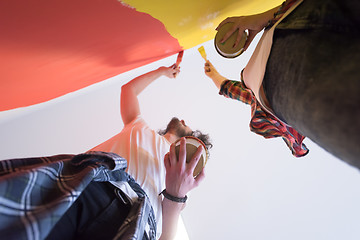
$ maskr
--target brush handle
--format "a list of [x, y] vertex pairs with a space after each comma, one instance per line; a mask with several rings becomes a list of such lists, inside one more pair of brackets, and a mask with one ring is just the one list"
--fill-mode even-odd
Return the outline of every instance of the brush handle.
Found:
[[202, 46], [198, 48], [198, 50], [201, 55], [206, 62], [207, 60], [207, 56], [205, 50], [203, 46]]

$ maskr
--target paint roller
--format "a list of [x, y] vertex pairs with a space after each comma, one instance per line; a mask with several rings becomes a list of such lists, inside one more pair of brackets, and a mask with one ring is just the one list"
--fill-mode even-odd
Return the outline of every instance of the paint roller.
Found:
[[173, 66], [174, 69], [179, 66], [182, 60], [184, 51], [180, 51], [178, 54], [176, 62]]
[[[180, 63], [181, 63], [184, 51], [180, 51], [178, 54], [177, 58], [176, 63], [171, 66], [173, 69], [177, 69], [175, 68], [179, 67]], [[173, 73], [174, 77], [176, 77], [177, 73]]]

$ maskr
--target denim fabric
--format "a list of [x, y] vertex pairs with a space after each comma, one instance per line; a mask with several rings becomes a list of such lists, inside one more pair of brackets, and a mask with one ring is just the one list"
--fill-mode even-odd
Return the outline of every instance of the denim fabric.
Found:
[[360, 59], [360, 36], [359, 31], [360, 17], [360, 2], [351, 0], [334, 1], [328, 0], [313, 1], [304, 0], [304, 2], [279, 24], [275, 30], [273, 44], [267, 65], [263, 84], [270, 104], [278, 117], [292, 126], [302, 134], [308, 137], [329, 152], [353, 166], [360, 168], [360, 83], [359, 79]]
[[359, 17], [359, 5], [358, 1], [348, 0], [304, 0], [289, 16], [279, 23], [276, 29], [323, 29], [344, 32], [350, 32], [359, 31], [360, 18]]
[[[98, 182], [92, 181], [85, 189], [69, 209], [56, 224], [46, 239], [52, 240], [75, 239], [79, 240], [86, 239], [98, 240], [109, 239], [156, 239], [155, 218], [151, 205], [145, 193], [137, 183], [130, 177], [129, 184], [138, 195], [140, 200], [132, 204], [126, 195], [119, 189], [108, 182]], [[143, 209], [141, 216], [138, 221], [135, 222], [138, 233], [144, 233], [144, 235], [137, 234], [134, 236], [132, 231], [128, 231], [133, 223], [128, 218], [134, 218], [138, 214], [139, 208]], [[149, 221], [150, 231], [145, 233], [145, 221]]]
[[[138, 196], [138, 200], [133, 204], [130, 212], [128, 217], [125, 222], [118, 231], [114, 239], [141, 239], [145, 240], [156, 239], [156, 228], [157, 224], [155, 219], [155, 215], [149, 199], [145, 192], [137, 182], [131, 177], [129, 177], [128, 182], [132, 189], [136, 192]], [[137, 213], [138, 217], [138, 221], [134, 221], [132, 220]], [[149, 227], [148, 232], [145, 231], [146, 221]], [[132, 228], [138, 228], [136, 232], [132, 232]], [[143, 237], [138, 235], [144, 233]]]
[[85, 189], [79, 197], [58, 222], [47, 237], [48, 240], [77, 239], [79, 240], [84, 239], [112, 239], [129, 213], [131, 206], [129, 202], [123, 202], [117, 197], [114, 186], [107, 182], [91, 182]]

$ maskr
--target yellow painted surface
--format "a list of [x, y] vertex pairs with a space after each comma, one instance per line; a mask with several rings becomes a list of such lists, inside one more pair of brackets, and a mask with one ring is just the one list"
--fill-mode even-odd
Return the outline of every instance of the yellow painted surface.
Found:
[[170, 34], [179, 41], [180, 45], [186, 49], [191, 48], [206, 41], [213, 39], [216, 33], [215, 29], [220, 22], [227, 17], [232, 16], [249, 15], [259, 13], [265, 11], [281, 4], [284, 0], [180, 0], [176, 1], [172, 0], [153, 0], [149, 1], [143, 0], [123, 0], [123, 2], [135, 8], [137, 11], [147, 13], [149, 14], [163, 23]]

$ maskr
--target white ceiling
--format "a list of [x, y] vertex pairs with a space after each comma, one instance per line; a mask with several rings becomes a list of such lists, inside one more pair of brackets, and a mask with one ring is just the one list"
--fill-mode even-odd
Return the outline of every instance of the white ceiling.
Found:
[[[351, 167], [330, 155], [308, 139], [304, 140], [311, 152], [305, 157], [296, 159], [280, 138], [267, 140], [249, 131], [250, 107], [239, 102], [227, 99], [217, 94], [217, 89], [203, 73], [204, 62], [198, 53], [196, 48], [185, 51], [181, 68], [182, 72], [177, 79], [162, 78], [148, 87], [140, 96], [142, 115], [154, 129], [164, 128], [171, 116], [177, 116], [183, 119], [194, 129], [199, 129], [210, 134], [214, 144], [209, 161], [206, 167], [206, 180], [190, 194], [187, 206], [183, 213], [184, 222], [191, 240], [245, 239], [250, 240], [317, 240], [360, 239], [360, 175], [358, 170]], [[163, 64], [170, 67], [177, 57], [173, 56], [150, 65], [142, 67], [49, 102], [26, 108], [0, 113], [0, 159], [67, 153], [78, 153], [89, 149], [120, 131], [123, 125], [119, 114], [119, 94], [121, 85], [134, 77]], [[251, 49], [236, 59], [230, 60], [224, 59], [217, 55], [211, 41], [204, 44], [208, 57], [222, 74], [234, 79], [239, 79], [239, 73], [246, 63], [251, 53]]]

